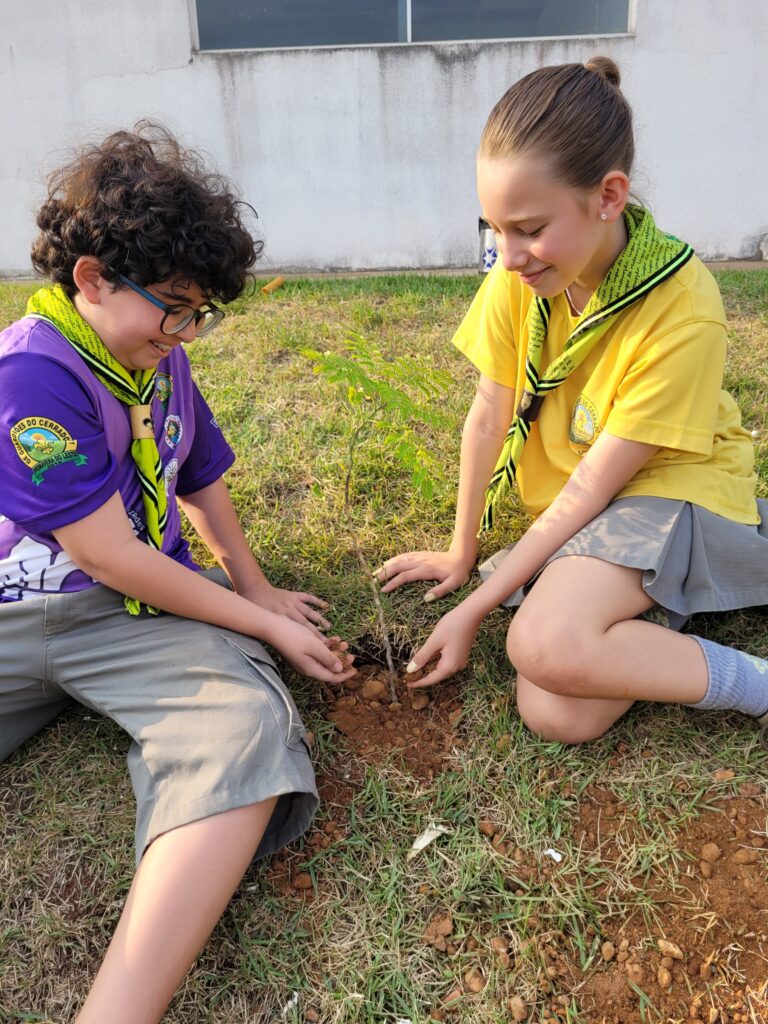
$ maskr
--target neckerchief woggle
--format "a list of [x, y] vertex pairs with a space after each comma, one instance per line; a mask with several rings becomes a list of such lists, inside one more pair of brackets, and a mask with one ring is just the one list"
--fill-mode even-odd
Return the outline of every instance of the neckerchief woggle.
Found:
[[502, 451], [486, 492], [486, 504], [480, 531], [491, 529], [495, 511], [513, 484], [524, 446], [547, 394], [559, 387], [590, 353], [617, 316], [679, 270], [694, 254], [691, 246], [658, 230], [649, 211], [637, 205], [629, 205], [623, 210], [629, 241], [589, 301], [559, 356], [552, 361], [543, 373], [539, 372], [541, 356], [548, 329], [551, 307], [549, 300], [534, 295], [526, 319], [528, 342], [525, 369], [526, 385], [506, 437]]
[[[131, 450], [141, 488], [147, 531], [147, 544], [157, 550], [161, 550], [163, 534], [167, 520], [167, 503], [161, 462], [154, 434], [150, 403], [154, 394], [156, 369], [148, 369], [131, 372], [118, 363], [95, 332], [83, 319], [62, 287], [41, 288], [28, 300], [26, 313], [50, 321], [77, 352], [97, 378], [118, 400], [128, 407], [133, 438]], [[133, 615], [139, 614], [142, 605], [137, 599], [125, 596], [126, 609]], [[157, 614], [157, 608], [146, 606], [150, 613]]]

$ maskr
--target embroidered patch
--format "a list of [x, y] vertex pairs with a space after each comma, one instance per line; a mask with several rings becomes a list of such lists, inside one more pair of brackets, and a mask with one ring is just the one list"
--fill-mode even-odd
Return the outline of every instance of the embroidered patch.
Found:
[[167, 411], [168, 404], [173, 391], [173, 379], [172, 375], [157, 371], [155, 381], [155, 394], [165, 411]]
[[181, 440], [183, 433], [183, 428], [181, 419], [176, 415], [171, 414], [166, 417], [164, 425], [164, 433], [165, 441], [170, 449], [174, 450]]
[[41, 417], [29, 417], [19, 421], [11, 428], [10, 438], [19, 457], [25, 465], [33, 469], [32, 482], [39, 486], [43, 481], [43, 476], [49, 469], [67, 462], [80, 466], [87, 464], [87, 456], [77, 452], [77, 441], [57, 422]]
[[584, 454], [592, 444], [600, 432], [599, 417], [596, 406], [582, 393], [576, 400], [573, 410], [569, 433], [569, 439], [572, 444], [578, 447], [580, 454]]
[[164, 480], [166, 495], [168, 496], [172, 483], [178, 474], [179, 466], [178, 459], [172, 457], [166, 465], [164, 471]]

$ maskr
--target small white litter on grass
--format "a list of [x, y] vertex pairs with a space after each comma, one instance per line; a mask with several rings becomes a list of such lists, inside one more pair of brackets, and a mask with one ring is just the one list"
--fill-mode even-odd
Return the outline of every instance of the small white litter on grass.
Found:
[[552, 848], [548, 848], [543, 851], [543, 856], [549, 857], [557, 863], [560, 863], [563, 859], [563, 854]]
[[283, 1008], [281, 1012], [281, 1017], [286, 1018], [289, 1012], [299, 1005], [299, 993], [296, 989], [289, 1000]]
[[410, 861], [414, 858], [423, 850], [442, 835], [450, 833], [450, 829], [444, 826], [431, 823], [414, 841], [411, 848], [405, 858]]

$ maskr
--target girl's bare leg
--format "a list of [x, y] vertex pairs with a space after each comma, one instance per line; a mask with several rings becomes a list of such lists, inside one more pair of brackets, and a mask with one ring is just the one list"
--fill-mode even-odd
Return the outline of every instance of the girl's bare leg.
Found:
[[693, 638], [635, 617], [654, 605], [642, 589], [640, 570], [629, 569], [586, 556], [567, 556], [550, 563], [512, 620], [507, 641], [508, 656], [518, 671], [518, 708], [528, 727], [544, 738], [576, 744], [603, 734], [636, 700], [694, 703], [704, 698], [708, 684], [707, 667], [701, 648]]
[[107, 954], [75, 1024], [156, 1024], [162, 1016], [175, 991], [221, 915], [250, 862], [272, 815], [276, 798], [202, 819], [172, 830], [156, 839], [144, 854]]
[[583, 743], [601, 736], [631, 707], [634, 701], [582, 699], [557, 695], [536, 686], [518, 673], [517, 678], [517, 707], [522, 719], [531, 731], [545, 740], [574, 744]]

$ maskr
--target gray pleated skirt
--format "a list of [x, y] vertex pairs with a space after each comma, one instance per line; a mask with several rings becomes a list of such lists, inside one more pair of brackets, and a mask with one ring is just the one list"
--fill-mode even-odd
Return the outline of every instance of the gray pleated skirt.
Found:
[[[714, 514], [692, 503], [655, 497], [630, 497], [616, 500], [551, 556], [547, 563], [568, 555], [587, 555], [615, 564], [642, 570], [642, 587], [658, 606], [645, 616], [680, 630], [692, 614], [700, 612], [722, 611], [768, 604], [768, 501], [757, 500], [760, 526], [744, 525]], [[478, 568], [483, 579], [488, 579], [513, 545], [496, 553]], [[503, 603], [507, 607], [518, 607], [536, 581], [538, 573]]]

